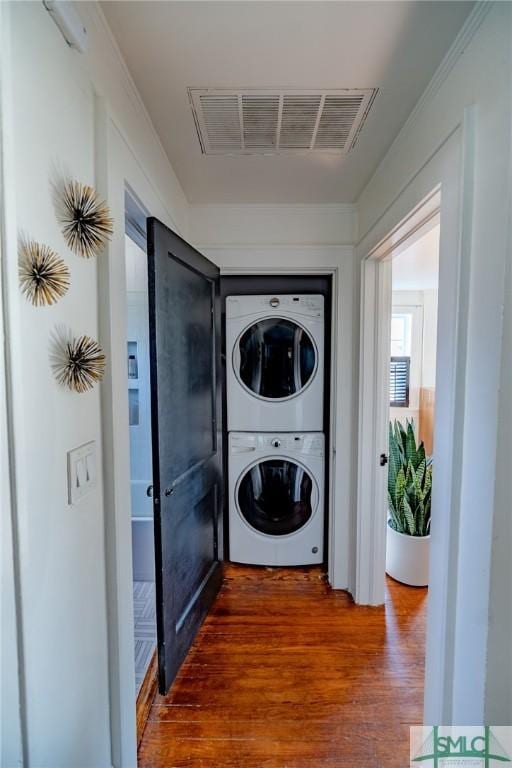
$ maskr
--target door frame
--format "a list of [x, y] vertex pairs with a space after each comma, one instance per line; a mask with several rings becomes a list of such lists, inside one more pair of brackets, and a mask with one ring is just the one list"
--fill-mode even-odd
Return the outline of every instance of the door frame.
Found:
[[305, 275], [330, 276], [332, 281], [331, 310], [331, 349], [329, 420], [330, 424], [329, 444], [327, 454], [330, 469], [329, 474], [329, 486], [326, 490], [328, 525], [327, 577], [330, 585], [336, 588], [346, 588], [346, 584], [340, 587], [341, 575], [346, 569], [346, 563], [342, 562], [343, 554], [342, 548], [336, 546], [338, 531], [342, 529], [346, 517], [345, 502], [340, 491], [336, 492], [335, 478], [341, 474], [341, 450], [337, 456], [336, 446], [337, 410], [341, 410], [337, 401], [336, 385], [339, 337], [339, 319], [338, 309], [340, 298], [340, 285], [339, 266], [321, 267], [309, 267], [297, 268], [274, 266], [238, 268], [221, 267], [221, 278], [228, 275], [251, 276], [270, 276], [283, 275], [298, 276]]
[[15, 426], [18, 422], [20, 405], [13, 396], [16, 381], [21, 379], [20, 361], [11, 332], [13, 328], [19, 328], [18, 309], [20, 299], [18, 284], [15, 167], [15, 153], [13, 147], [13, 106], [12, 91], [15, 81], [11, 69], [11, 29], [9, 4], [0, 3], [0, 423], [0, 487], [3, 491], [0, 512], [0, 613], [2, 620], [0, 631], [0, 675], [2, 679], [2, 690], [0, 696], [0, 764], [19, 765], [28, 763], [28, 744], [26, 718], [27, 703], [23, 671], [24, 660], [21, 591], [21, 574], [18, 519], [19, 489], [16, 482], [16, 468], [19, 461], [18, 435]]
[[[108, 200], [112, 216], [116, 224], [112, 238], [98, 262], [99, 339], [107, 358], [107, 366], [101, 390], [102, 425], [102, 469], [104, 492], [105, 547], [111, 748], [111, 761], [113, 768], [125, 768], [137, 765], [136, 694], [134, 656], [134, 635], [129, 433], [128, 418], [128, 389], [126, 385], [126, 343], [127, 339], [125, 237], [126, 191], [134, 198], [142, 209], [151, 213], [179, 234], [182, 230], [169, 207], [172, 194], [165, 200], [146, 173], [143, 160], [139, 158], [104, 97], [95, 96], [96, 184], [99, 193]], [[162, 153], [162, 162], [168, 161]]]
[[[360, 431], [356, 601], [369, 604], [382, 602], [384, 570], [373, 567], [371, 556], [376, 553], [383, 564], [383, 511], [373, 506], [375, 496], [361, 488], [368, 460], [374, 463], [380, 452], [387, 452], [387, 441], [378, 447], [375, 437], [369, 439], [362, 429], [367, 425], [376, 430], [381, 428], [375, 367], [371, 361], [371, 348], [375, 349], [379, 316], [365, 296], [384, 284], [386, 267], [380, 270], [374, 255], [385, 255], [387, 245], [396, 246], [402, 225], [437, 191], [441, 194], [436, 408], [435, 419], [436, 447], [435, 482], [433, 486], [424, 702], [424, 723], [484, 722], [487, 649], [487, 622], [481, 618], [488, 616], [492, 549], [494, 476], [498, 422], [500, 357], [497, 343], [489, 344], [489, 359], [484, 378], [479, 353], [486, 345], [479, 328], [483, 327], [493, 340], [502, 336], [502, 317], [493, 292], [478, 290], [483, 261], [474, 240], [475, 172], [479, 110], [473, 105], [466, 107], [459, 122], [440, 141], [422, 165], [416, 169], [361, 238], [356, 248], [362, 264], [361, 353], [359, 420]], [[493, 289], [501, 281], [502, 252], [492, 254], [499, 269], [493, 275]]]
[[[361, 293], [359, 423], [357, 514], [357, 566], [355, 599], [357, 603], [379, 605], [384, 602], [385, 592], [386, 521], [383, 511], [387, 503], [387, 466], [380, 466], [379, 456], [388, 453], [389, 394], [388, 388], [389, 368], [390, 332], [392, 308], [392, 260], [403, 250], [429, 230], [439, 218], [441, 206], [441, 193], [439, 185], [423, 201], [363, 258], [361, 265]], [[367, 467], [374, 467], [374, 471], [368, 472]]]

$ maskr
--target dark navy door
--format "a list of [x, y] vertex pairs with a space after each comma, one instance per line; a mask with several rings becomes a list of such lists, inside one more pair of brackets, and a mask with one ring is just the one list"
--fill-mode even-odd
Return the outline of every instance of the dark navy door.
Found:
[[222, 474], [221, 441], [220, 326], [219, 271], [216, 266], [158, 220], [151, 217], [148, 221], [148, 256], [151, 384], [154, 483], [154, 506], [159, 685], [161, 694], [168, 690], [222, 582], [221, 544]]

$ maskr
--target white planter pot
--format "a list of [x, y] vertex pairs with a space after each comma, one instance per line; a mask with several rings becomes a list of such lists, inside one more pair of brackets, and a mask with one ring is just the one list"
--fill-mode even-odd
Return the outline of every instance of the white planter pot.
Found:
[[387, 524], [386, 572], [394, 579], [405, 584], [413, 586], [428, 586], [430, 535], [422, 537], [409, 536], [394, 530]]

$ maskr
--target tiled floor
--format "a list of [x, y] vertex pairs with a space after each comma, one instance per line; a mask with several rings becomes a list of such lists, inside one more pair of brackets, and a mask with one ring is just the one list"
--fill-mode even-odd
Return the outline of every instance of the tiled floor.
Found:
[[135, 657], [136, 689], [138, 693], [156, 645], [156, 620], [155, 597], [155, 587], [154, 582], [134, 581], [133, 586], [135, 632]]

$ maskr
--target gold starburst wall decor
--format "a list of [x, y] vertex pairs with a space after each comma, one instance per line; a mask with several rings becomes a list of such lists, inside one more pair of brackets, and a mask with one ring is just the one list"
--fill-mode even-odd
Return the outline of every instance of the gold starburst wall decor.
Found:
[[20, 243], [19, 250], [19, 276], [22, 292], [34, 306], [42, 306], [54, 304], [68, 291], [70, 283], [70, 273], [68, 267], [55, 251], [46, 245], [37, 243], [33, 240], [25, 240]]
[[108, 206], [92, 187], [75, 181], [67, 181], [63, 186], [60, 215], [63, 235], [70, 249], [79, 256], [86, 258], [90, 258], [99, 254], [113, 234], [113, 223]]
[[69, 335], [60, 339], [59, 347], [53, 357], [53, 369], [58, 382], [73, 391], [80, 393], [86, 392], [103, 379], [106, 361], [102, 348], [95, 340], [88, 336], [73, 337]]

